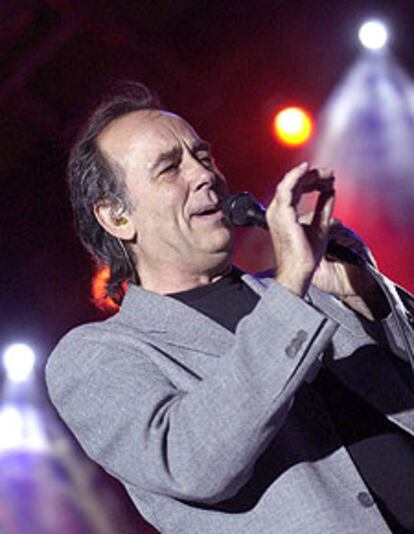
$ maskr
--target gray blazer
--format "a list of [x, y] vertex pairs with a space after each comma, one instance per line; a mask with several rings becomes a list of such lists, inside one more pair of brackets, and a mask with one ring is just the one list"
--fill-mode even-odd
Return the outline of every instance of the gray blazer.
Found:
[[[53, 403], [88, 455], [122, 482], [141, 514], [161, 532], [172, 534], [254, 534], [384, 533], [389, 531], [348, 453], [339, 440], [321, 400], [309, 385], [316, 373], [323, 353], [326, 365], [345, 383], [407, 432], [414, 435], [414, 394], [395, 370], [395, 362], [370, 326], [335, 298], [314, 288], [310, 292], [311, 305], [274, 282], [245, 275], [244, 279], [261, 297], [255, 309], [239, 323], [235, 334], [177, 300], [130, 285], [119, 313], [107, 320], [78, 327], [67, 334], [52, 353], [47, 366], [47, 383]], [[391, 317], [382, 323], [396, 355], [404, 357], [403, 346], [394, 323], [395, 319]], [[414, 334], [409, 332], [410, 340], [414, 348]]]

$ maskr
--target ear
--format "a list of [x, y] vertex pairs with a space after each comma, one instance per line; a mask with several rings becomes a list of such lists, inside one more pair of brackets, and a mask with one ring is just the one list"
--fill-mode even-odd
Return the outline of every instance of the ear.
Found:
[[98, 203], [94, 207], [94, 214], [100, 225], [111, 235], [119, 239], [128, 241], [133, 239], [136, 233], [134, 225], [129, 215], [124, 211], [117, 210], [113, 205], [108, 202], [103, 201]]

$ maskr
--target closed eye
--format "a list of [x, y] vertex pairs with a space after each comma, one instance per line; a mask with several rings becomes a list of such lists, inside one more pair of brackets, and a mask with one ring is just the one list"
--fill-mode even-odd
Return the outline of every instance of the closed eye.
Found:
[[214, 166], [214, 161], [210, 154], [204, 154], [200, 155], [201, 154], [197, 155], [197, 159], [204, 165], [208, 167]]
[[179, 163], [171, 163], [171, 164], [167, 166], [160, 171], [159, 175], [168, 174], [177, 170], [179, 166]]

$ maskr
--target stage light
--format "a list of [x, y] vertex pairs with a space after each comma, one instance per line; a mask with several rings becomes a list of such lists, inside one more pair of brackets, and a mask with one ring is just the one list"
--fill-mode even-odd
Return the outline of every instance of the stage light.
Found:
[[360, 28], [359, 33], [359, 38], [363, 46], [371, 50], [378, 50], [382, 48], [386, 45], [388, 38], [388, 32], [386, 26], [381, 21], [377, 20], [366, 21]]
[[309, 138], [312, 132], [313, 126], [313, 122], [310, 114], [300, 107], [288, 107], [278, 112], [273, 119], [273, 128], [276, 138], [283, 143], [290, 146], [297, 146], [306, 142]]
[[27, 380], [30, 376], [33, 370], [35, 362], [35, 355], [32, 349], [28, 346], [22, 343], [18, 343], [10, 346], [6, 349], [3, 355], [3, 364], [7, 374], [7, 377], [13, 382], [21, 382]]
[[8, 451], [25, 450], [33, 452], [45, 452], [50, 448], [48, 440], [44, 430], [44, 425], [38, 412], [32, 406], [19, 406], [7, 403], [0, 406], [0, 455]]

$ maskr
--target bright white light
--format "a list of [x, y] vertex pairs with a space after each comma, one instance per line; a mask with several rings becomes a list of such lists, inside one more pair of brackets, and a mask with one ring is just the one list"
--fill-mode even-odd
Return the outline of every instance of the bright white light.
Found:
[[11, 404], [7, 404], [0, 408], [0, 455], [5, 452], [15, 450], [25, 450], [35, 452], [43, 452], [48, 450], [48, 442], [43, 430], [41, 421], [35, 410], [31, 406], [22, 407], [18, 407]]
[[384, 24], [380, 21], [376, 20], [372, 20], [364, 23], [361, 27], [359, 31], [359, 38], [362, 44], [367, 48], [372, 50], [376, 50], [380, 49], [384, 47], [388, 39], [388, 34], [387, 29]]
[[31, 374], [33, 370], [35, 362], [35, 355], [32, 349], [28, 346], [24, 344], [13, 344], [5, 350], [3, 357], [3, 363], [7, 373], [8, 378], [14, 382], [21, 382], [27, 380]]

